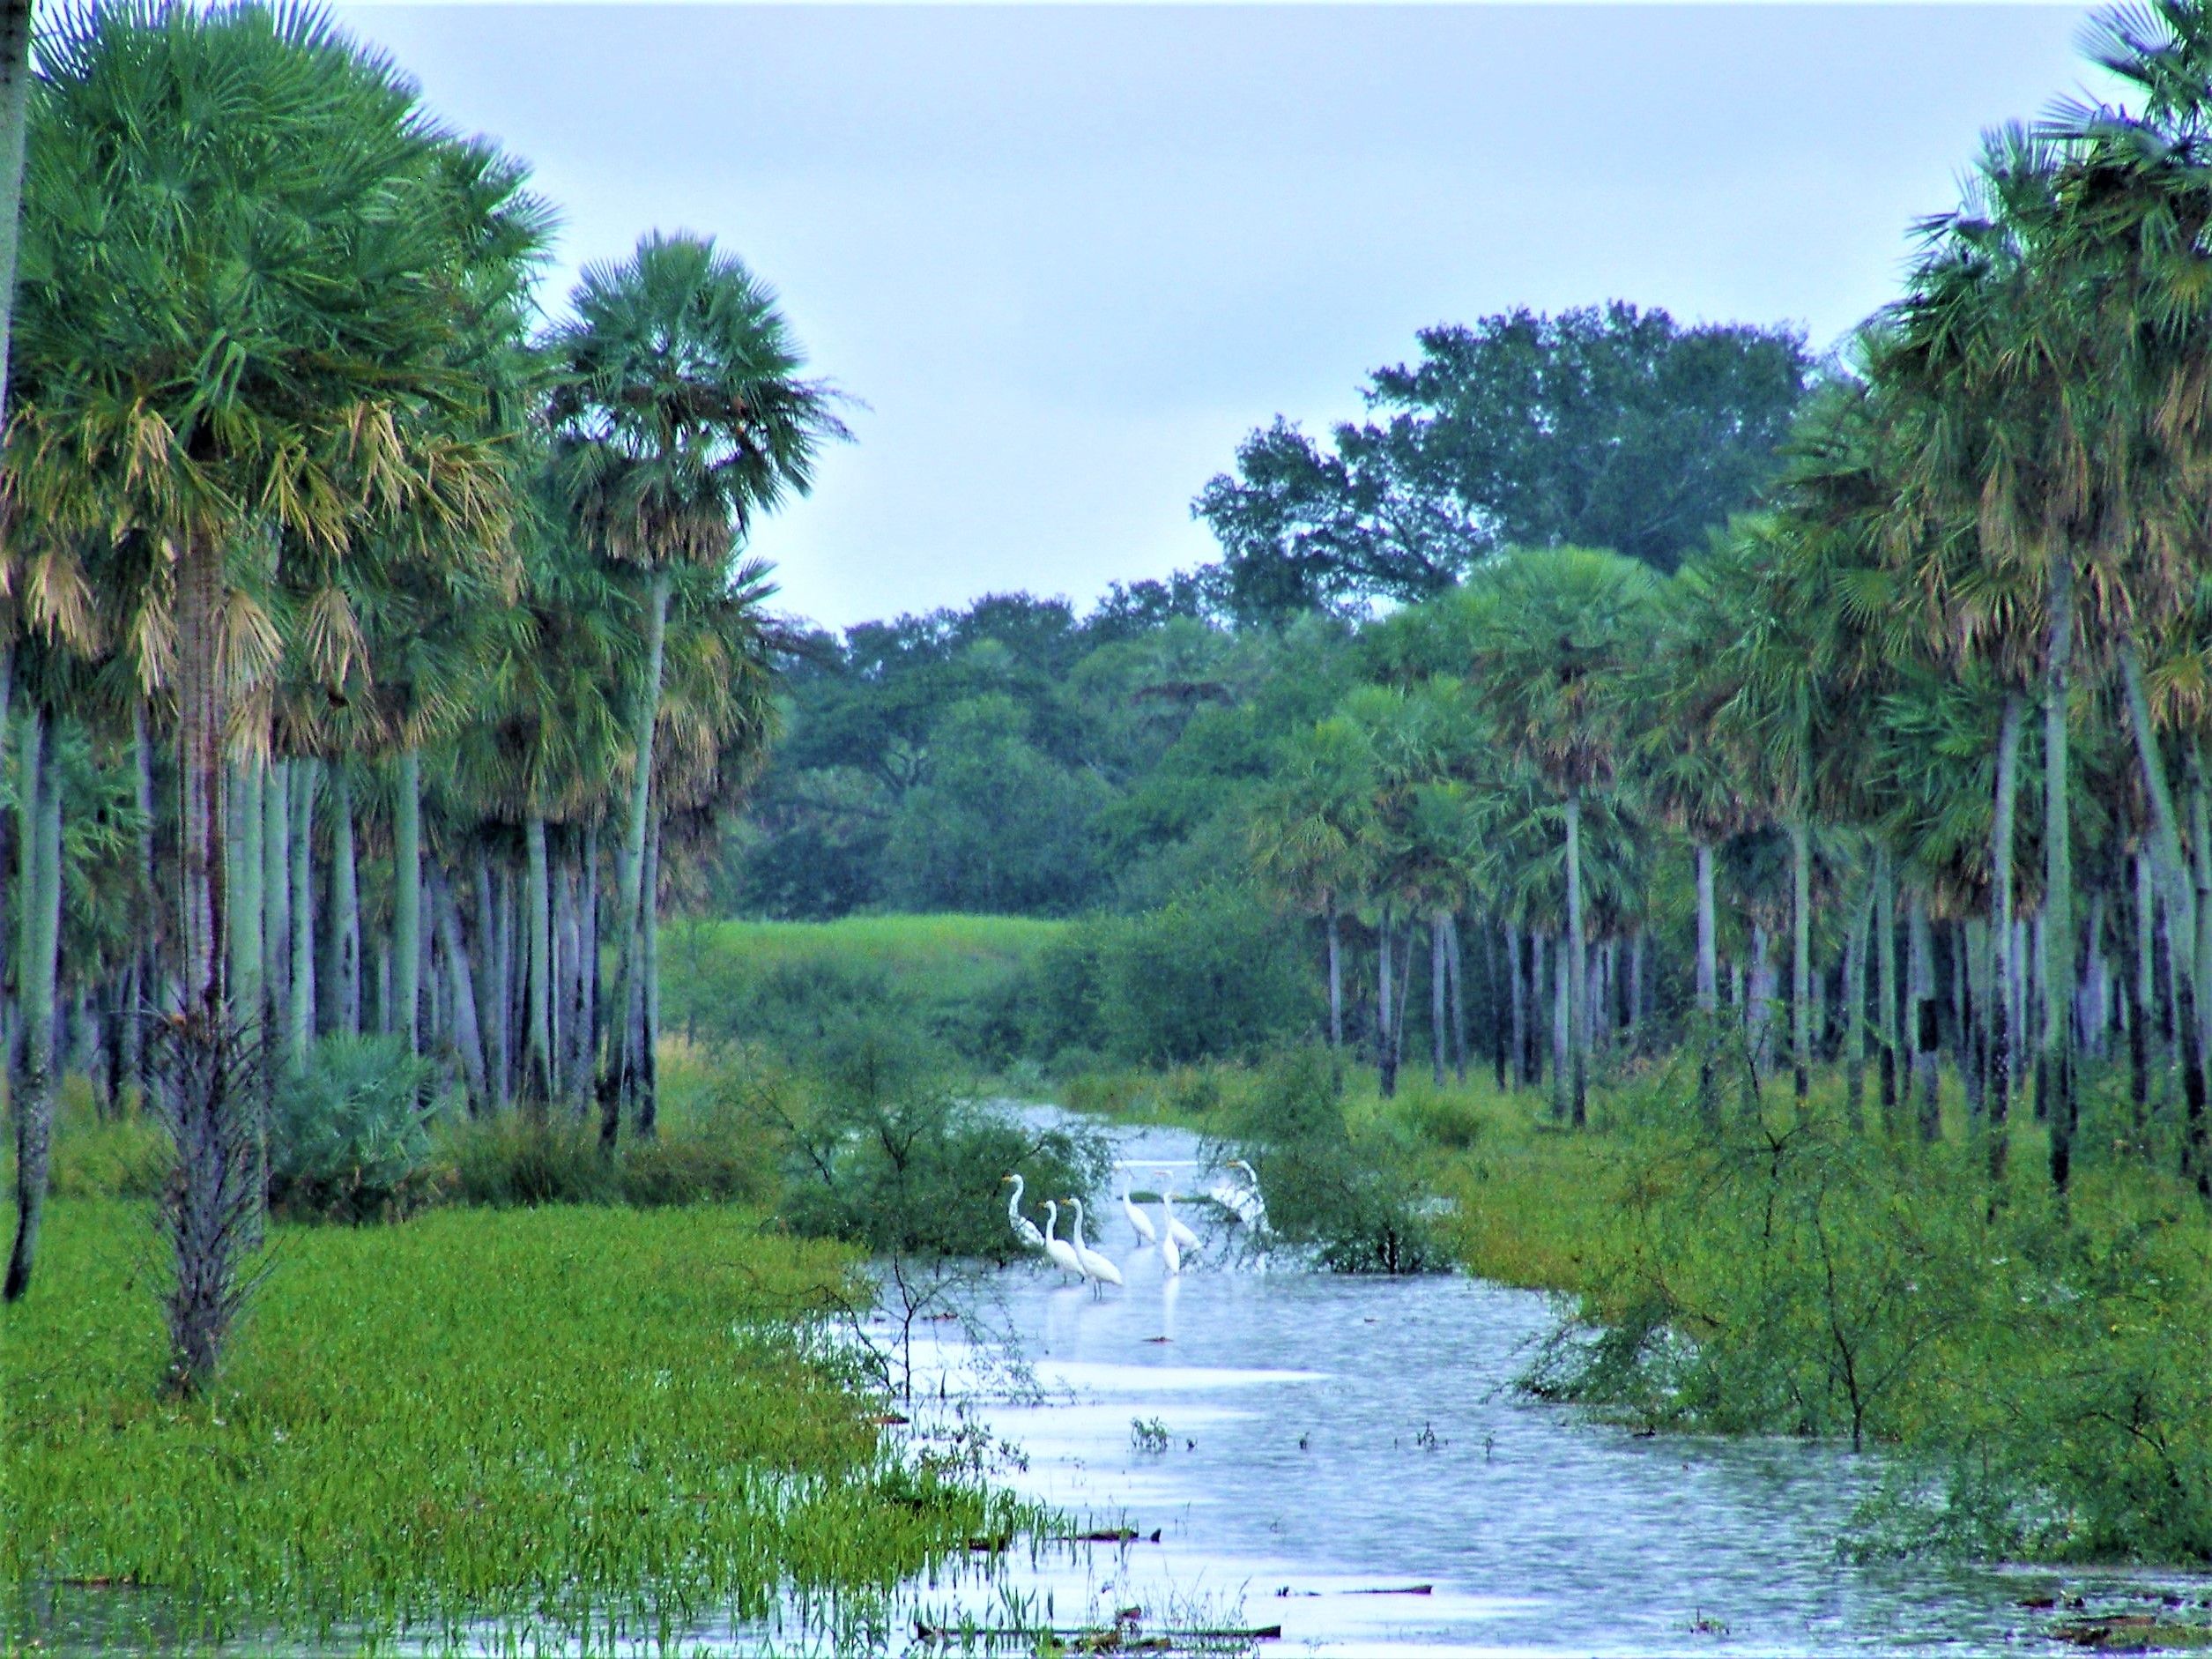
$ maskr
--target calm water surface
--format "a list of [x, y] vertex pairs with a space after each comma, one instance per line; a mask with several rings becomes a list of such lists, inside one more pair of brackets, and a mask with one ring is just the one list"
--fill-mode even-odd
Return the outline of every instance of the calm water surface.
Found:
[[[1835, 1542], [1877, 1465], [1829, 1446], [1637, 1437], [1518, 1395], [1511, 1385], [1556, 1316], [1549, 1298], [1452, 1276], [1384, 1282], [1236, 1261], [1228, 1225], [1208, 1209], [1185, 1217], [1210, 1239], [1199, 1262], [1172, 1280], [1112, 1203], [1087, 1236], [1122, 1266], [1128, 1285], [1098, 1298], [1044, 1267], [1012, 1268], [995, 1282], [1005, 1323], [1043, 1395], [1027, 1403], [980, 1387], [957, 1340], [916, 1366], [924, 1388], [958, 1400], [1028, 1462], [1000, 1477], [1027, 1495], [1161, 1540], [1084, 1551], [917, 1589], [932, 1623], [964, 1610], [986, 1625], [1006, 1600], [1048, 1601], [1058, 1626], [1110, 1620], [1117, 1608], [1143, 1606], [1150, 1621], [1283, 1626], [1279, 1652], [1412, 1655], [1989, 1654], [2052, 1648], [2021, 1599], [2057, 1585], [2051, 1573], [1842, 1563]], [[1150, 1129], [1117, 1131], [1117, 1152], [1146, 1189], [1153, 1161], [1180, 1163], [1176, 1185], [1204, 1190], [1193, 1136]], [[2075, 1577], [2067, 1590], [2141, 1590], [2144, 1581]], [[1167, 1450], [1139, 1448], [1132, 1419], [1163, 1426]]]

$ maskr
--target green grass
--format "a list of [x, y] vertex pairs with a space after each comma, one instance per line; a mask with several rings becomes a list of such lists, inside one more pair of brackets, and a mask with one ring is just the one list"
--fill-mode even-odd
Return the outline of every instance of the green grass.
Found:
[[1032, 918], [938, 913], [851, 917], [827, 922], [672, 920], [663, 930], [664, 995], [673, 998], [699, 965], [733, 959], [757, 966], [824, 963], [877, 969], [932, 1000], [951, 1001], [975, 996], [1035, 956], [1068, 925], [1063, 921]]
[[10, 1516], [0, 1542], [0, 1588], [33, 1585], [170, 1641], [246, 1631], [453, 1632], [460, 1620], [490, 1618], [563, 1633], [653, 1631], [714, 1610], [758, 1615], [784, 1589], [883, 1588], [976, 1534], [1005, 1531], [1015, 1519], [1006, 1502], [902, 1461], [880, 1442], [874, 1401], [797, 1340], [799, 1323], [854, 1295], [848, 1252], [768, 1234], [737, 1209], [452, 1210], [382, 1228], [277, 1228], [271, 1271], [212, 1398], [184, 1405], [158, 1397], [163, 1358], [150, 1231], [143, 1206], [62, 1200], [50, 1208], [38, 1285], [1, 1320], [7, 1414], [0, 1457]]

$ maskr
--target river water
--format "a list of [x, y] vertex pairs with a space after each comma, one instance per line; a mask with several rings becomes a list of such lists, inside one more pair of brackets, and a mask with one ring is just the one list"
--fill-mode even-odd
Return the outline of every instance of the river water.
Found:
[[[950, 1335], [915, 1363], [919, 1395], [938, 1394], [1027, 1460], [998, 1477], [1097, 1527], [1133, 1527], [1140, 1542], [1013, 1556], [914, 1588], [913, 1614], [930, 1625], [1004, 1626], [1017, 1612], [1062, 1627], [1110, 1624], [1122, 1608], [1145, 1608], [1146, 1626], [1282, 1626], [1269, 1652], [1353, 1655], [1992, 1654], [2044, 1648], [2048, 1618], [2022, 1605], [2061, 1586], [2048, 1571], [1845, 1563], [1836, 1541], [1879, 1465], [1832, 1446], [1636, 1436], [1519, 1395], [1511, 1385], [1557, 1313], [1549, 1298], [1456, 1276], [1355, 1280], [1241, 1256], [1233, 1223], [1199, 1205], [1185, 1217], [1209, 1238], [1199, 1261], [1172, 1279], [1111, 1203], [1087, 1236], [1121, 1265], [1128, 1283], [1097, 1297], [1043, 1265], [1010, 1268], [990, 1285], [1007, 1339], [1030, 1369], [1037, 1393], [1025, 1399], [977, 1380], [979, 1350]], [[1116, 1151], [1143, 1190], [1162, 1162], [1179, 1189], [1205, 1190], [1196, 1138], [1176, 1130], [1116, 1129]], [[2150, 1581], [2118, 1574], [2066, 1581], [2064, 1594], [2141, 1596]]]

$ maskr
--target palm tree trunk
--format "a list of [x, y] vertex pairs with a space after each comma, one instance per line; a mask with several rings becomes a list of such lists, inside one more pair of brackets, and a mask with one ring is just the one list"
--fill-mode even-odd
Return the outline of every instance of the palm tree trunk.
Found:
[[1396, 1075], [1396, 1055], [1391, 1016], [1393, 1005], [1393, 967], [1390, 908], [1383, 906], [1377, 924], [1377, 1000], [1376, 1010], [1376, 1060], [1378, 1075], [1378, 1090], [1384, 1099], [1394, 1097]]
[[2015, 690], [2007, 695], [1998, 742], [1992, 843], [1991, 923], [1993, 989], [1986, 1012], [1990, 1030], [1991, 1061], [1987, 1111], [1989, 1135], [1988, 1166], [1992, 1185], [2002, 1184], [2008, 1158], [2009, 1107], [2018, 1074], [2016, 1035], [2011, 1015], [2019, 967], [2013, 947], [2015, 830], [2018, 755], [2024, 721], [2024, 697]]
[[481, 1034], [474, 976], [456, 900], [442, 868], [434, 859], [428, 872], [439, 937], [445, 958], [449, 986], [453, 1040], [459, 1055], [472, 1115], [481, 1115], [489, 1109], [486, 1068]]
[[1751, 956], [1745, 1014], [1745, 1027], [1754, 1072], [1763, 1079], [1771, 1067], [1770, 1021], [1774, 999], [1769, 938], [1763, 926], [1755, 923], [1751, 930]]
[[2068, 725], [2073, 634], [2071, 548], [2061, 547], [2052, 564], [2048, 594], [2050, 628], [2045, 692], [2045, 884], [2044, 922], [2048, 954], [2045, 980], [2044, 1056], [2051, 1087], [2051, 1173], [2054, 1187], [2063, 1194], [2068, 1186], [2075, 1120], [2073, 1009], [2076, 980], [2076, 944], [2073, 907]]
[[1924, 895], [1914, 893], [1908, 909], [1909, 953], [1909, 990], [1913, 1012], [1911, 1035], [1913, 1074], [1920, 1093], [1919, 1127], [1922, 1140], [1932, 1142], [1941, 1138], [1939, 1053], [1940, 1030], [1932, 929]]
[[55, 1024], [61, 891], [62, 779], [59, 761], [60, 735], [47, 710], [34, 708], [27, 723], [22, 765], [37, 780], [28, 793], [30, 809], [23, 827], [28, 877], [18, 896], [29, 921], [23, 933], [26, 948], [19, 966], [23, 1029], [23, 1066], [15, 1103], [17, 1137], [17, 1228], [0, 1298], [11, 1303], [23, 1297], [31, 1283], [48, 1186], [56, 1078]]
[[1432, 1084], [1438, 1089], [1444, 1087], [1447, 1060], [1447, 1015], [1449, 971], [1445, 940], [1446, 912], [1433, 912], [1430, 924], [1429, 973], [1432, 1075]]
[[1570, 1056], [1571, 994], [1567, 941], [1563, 934], [1554, 942], [1554, 999], [1552, 1039], [1553, 1113], [1555, 1120], [1565, 1120], [1570, 1110], [1569, 1095], [1573, 1070]]
[[2130, 1068], [2130, 1093], [2139, 1130], [2148, 1127], [2149, 1095], [2149, 1060], [2150, 1030], [2156, 1000], [2155, 965], [2156, 905], [2149, 852], [2139, 845], [2132, 856], [2134, 904], [2133, 919], [2134, 973], [2127, 1019]]
[[290, 841], [290, 964], [289, 1046], [293, 1065], [305, 1064], [312, 1039], [315, 999], [314, 954], [313, 809], [319, 764], [304, 757], [293, 763], [293, 795]]
[[1632, 1038], [1632, 1050], [1639, 1053], [1646, 1046], [1647, 995], [1646, 957], [1648, 937], [1645, 930], [1639, 926], [1630, 935], [1629, 984], [1629, 1022]]
[[[620, 961], [612, 1006], [617, 1011], [629, 1008], [642, 967], [643, 879], [649, 822], [650, 786], [671, 577], [666, 568], [656, 568], [650, 577], [645, 677], [640, 690], [633, 732], [634, 767], [629, 817], [620, 867]], [[621, 1104], [625, 1018], [618, 1013], [610, 1038], [603, 1046], [604, 1056], [599, 1081], [600, 1139], [603, 1149], [612, 1153], [618, 1138]]]
[[1864, 1113], [1866, 1047], [1867, 963], [1874, 898], [1874, 884], [1870, 873], [1864, 880], [1852, 910], [1844, 962], [1841, 1023], [1845, 1067], [1847, 1109], [1853, 1132], [1863, 1134], [1867, 1127]]
[[1466, 1082], [1468, 1055], [1468, 1038], [1464, 984], [1464, 957], [1457, 915], [1444, 911], [1444, 918], [1447, 949], [1453, 1061], [1456, 1081], [1461, 1084]]
[[1520, 1087], [1528, 1085], [1529, 1060], [1528, 976], [1524, 958], [1522, 929], [1510, 922], [1504, 926], [1504, 937], [1508, 957], [1510, 1014], [1514, 1080]]
[[523, 1097], [526, 1109], [543, 1120], [554, 1097], [551, 1010], [553, 994], [551, 897], [546, 823], [542, 817], [531, 815], [525, 825], [528, 867], [528, 1007]]
[[2120, 651], [2122, 677], [2138, 758], [2152, 809], [2154, 838], [2164, 894], [2165, 923], [2175, 971], [2172, 977], [2176, 1032], [2180, 1046], [2186, 1119], [2181, 1161], [2184, 1179], [2193, 1179], [2201, 1194], [2212, 1199], [2212, 1163], [2204, 1157], [2206, 1097], [2205, 1054], [2198, 1014], [2199, 988], [2194, 981], [2196, 918], [2194, 895], [2184, 860], [2171, 797], [2147, 699], [2139, 655], [2131, 640]]
[[1508, 1004], [1518, 1005], [1519, 986], [1515, 978], [1510, 947], [1515, 936], [1511, 928], [1485, 927], [1482, 931], [1486, 944], [1485, 956], [1489, 967], [1489, 1006], [1495, 1083], [1500, 1095], [1507, 1091], [1511, 1076], [1508, 1059], [1508, 1045], [1511, 1033]]
[[259, 1027], [263, 1010], [264, 896], [262, 770], [259, 759], [249, 756], [235, 764], [232, 781], [239, 832], [234, 843], [234, 894], [229, 942], [232, 968], [232, 1004], [240, 1021]]
[[360, 1030], [362, 970], [359, 883], [350, 773], [342, 763], [332, 769], [330, 896], [331, 899], [327, 971], [329, 1009], [326, 1029], [344, 1036], [357, 1037]]
[[657, 1134], [658, 1044], [661, 1032], [661, 1001], [658, 968], [657, 896], [663, 825], [657, 818], [649, 837], [641, 915], [641, 978], [642, 1029], [637, 1066], [639, 1087], [636, 1128], [641, 1138], [652, 1139]]
[[1544, 970], [1546, 936], [1532, 928], [1528, 933], [1528, 989], [1529, 1028], [1526, 1054], [1527, 1077], [1532, 1087], [1540, 1087], [1543, 1080], [1544, 1048], [1539, 1023], [1539, 1012], [1546, 990]]
[[1877, 1030], [1880, 1045], [1879, 1064], [1880, 1097], [1884, 1134], [1893, 1137], [1901, 1131], [1899, 1062], [1901, 1049], [1899, 986], [1897, 978], [1895, 871], [1887, 847], [1877, 847], [1875, 856], [1875, 907], [1874, 941], [1877, 968]]
[[12, 314], [20, 234], [21, 205], [31, 85], [30, 47], [33, 7], [31, 0], [0, 0], [0, 422], [7, 414]]
[[419, 753], [412, 745], [400, 750], [394, 826], [394, 950], [396, 971], [393, 990], [396, 1006], [393, 1029], [401, 1034], [410, 1054], [419, 1050], [420, 970], [424, 940], [421, 920], [422, 882]]
[[1588, 1034], [1585, 1025], [1587, 971], [1580, 855], [1581, 801], [1579, 786], [1568, 789], [1566, 806], [1567, 945], [1570, 1029], [1577, 1037], [1573, 1045], [1570, 1119], [1577, 1128], [1585, 1125], [1588, 1049]]
[[1331, 1048], [1340, 1050], [1343, 1045], [1341, 955], [1340, 919], [1332, 901], [1327, 909], [1325, 925], [1329, 1030]]
[[[160, 999], [159, 949], [162, 930], [150, 918], [134, 959], [135, 993], [125, 1006], [122, 1032], [125, 1072], [144, 1102], [149, 1096], [151, 1082], [145, 1063], [147, 1020]], [[160, 891], [156, 871], [156, 829], [152, 756], [144, 699], [132, 700], [132, 753], [134, 798], [142, 826], [137, 852], [142, 893], [151, 905]], [[0, 734], [4, 734], [5, 669], [0, 666]]]
[[1809, 1097], [1812, 978], [1810, 949], [1811, 916], [1809, 827], [1800, 814], [1790, 824], [1793, 873], [1792, 1053], [1794, 1096], [1800, 1103]]
[[271, 1062], [289, 1034], [289, 953], [291, 933], [290, 887], [291, 882], [290, 828], [292, 800], [292, 764], [272, 758], [266, 765], [263, 792], [263, 864], [264, 920], [262, 978], [264, 988], [264, 1018]]
[[495, 904], [489, 853], [480, 844], [475, 852], [471, 873], [477, 941], [475, 991], [485, 1055], [486, 1096], [494, 1111], [502, 1109], [508, 1100], [508, 1030], [505, 967], [506, 935]]

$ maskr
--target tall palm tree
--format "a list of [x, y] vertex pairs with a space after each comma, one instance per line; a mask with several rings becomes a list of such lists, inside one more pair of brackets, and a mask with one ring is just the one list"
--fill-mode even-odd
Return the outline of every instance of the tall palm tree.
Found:
[[[771, 293], [737, 260], [702, 238], [651, 234], [621, 264], [588, 267], [572, 299], [575, 315], [550, 340], [558, 383], [551, 403], [560, 477], [587, 539], [605, 556], [646, 576], [645, 657], [632, 704], [634, 763], [627, 818], [618, 865], [618, 966], [609, 1008], [627, 1008], [645, 946], [643, 880], [650, 822], [652, 765], [672, 577], [682, 564], [728, 569], [753, 517], [811, 487], [816, 454], [823, 442], [846, 435], [828, 388], [800, 377], [804, 361]], [[623, 1099], [635, 1090], [616, 1019], [601, 1050], [599, 1085], [602, 1144], [614, 1145]]]
[[19, 517], [96, 537], [137, 537], [160, 554], [151, 572], [169, 595], [158, 654], [175, 696], [181, 786], [183, 1006], [172, 1111], [182, 1169], [170, 1221], [179, 1273], [170, 1306], [176, 1387], [195, 1390], [212, 1376], [238, 1293], [234, 1268], [256, 1197], [243, 1189], [231, 1003], [225, 976], [226, 828], [222, 791], [234, 708], [275, 659], [265, 612], [251, 602], [256, 569], [289, 557], [339, 563], [378, 522], [411, 521], [477, 544], [500, 540], [508, 501], [501, 440], [487, 431], [483, 393], [451, 361], [452, 315], [466, 260], [443, 195], [440, 153], [453, 143], [422, 119], [412, 90], [311, 11], [125, 4], [102, 8], [54, 40], [35, 98], [16, 337], [19, 401], [9, 430], [11, 507]]
[[1280, 763], [1252, 803], [1248, 837], [1254, 865], [1264, 884], [1300, 911], [1319, 917], [1324, 922], [1331, 1046], [1340, 1048], [1344, 1040], [1340, 915], [1357, 907], [1370, 881], [1366, 855], [1373, 842], [1369, 824], [1377, 792], [1376, 757], [1366, 732], [1340, 713], [1295, 735], [1284, 747]]
[[1647, 567], [1612, 553], [1561, 547], [1514, 552], [1478, 571], [1459, 598], [1467, 643], [1469, 682], [1500, 742], [1535, 768], [1555, 789], [1564, 807], [1569, 1029], [1574, 1033], [1570, 1105], [1576, 1124], [1585, 1120], [1586, 1091], [1585, 946], [1581, 838], [1585, 796], [1608, 785], [1626, 737], [1626, 709], [1633, 666], [1649, 649], [1656, 582]]

